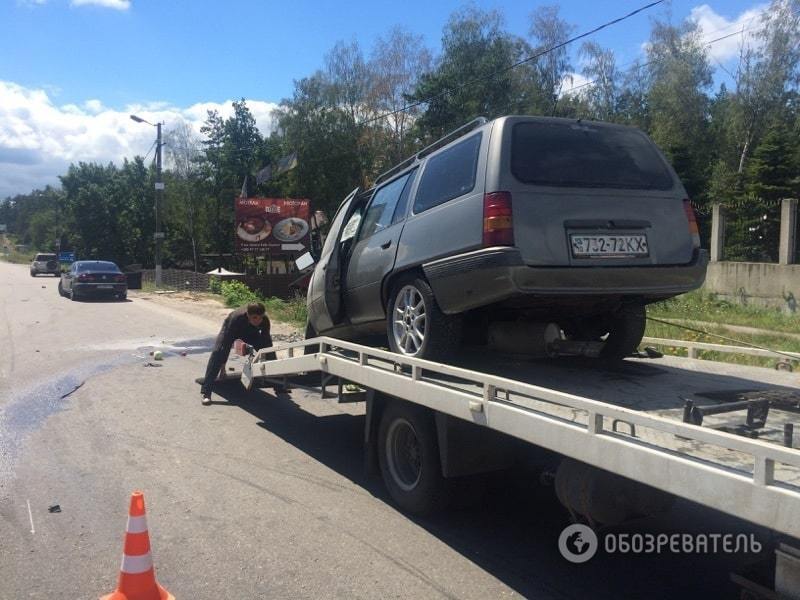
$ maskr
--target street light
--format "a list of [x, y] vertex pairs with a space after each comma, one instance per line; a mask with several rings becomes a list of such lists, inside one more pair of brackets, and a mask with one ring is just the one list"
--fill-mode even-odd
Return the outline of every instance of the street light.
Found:
[[157, 288], [161, 286], [162, 277], [161, 258], [162, 242], [164, 238], [164, 234], [160, 230], [160, 206], [164, 189], [164, 184], [162, 180], [162, 123], [153, 124], [146, 120], [136, 115], [129, 115], [134, 122], [147, 124], [157, 128], [156, 155], [156, 178], [155, 189], [156, 193], [155, 206], [155, 231], [154, 235], [155, 243], [155, 284]]

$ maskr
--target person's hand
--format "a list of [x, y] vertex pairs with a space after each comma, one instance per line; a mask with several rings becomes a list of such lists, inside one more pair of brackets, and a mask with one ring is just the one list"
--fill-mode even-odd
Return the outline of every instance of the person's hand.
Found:
[[244, 356], [247, 354], [247, 345], [244, 341], [240, 339], [236, 339], [234, 342], [234, 349], [237, 354]]

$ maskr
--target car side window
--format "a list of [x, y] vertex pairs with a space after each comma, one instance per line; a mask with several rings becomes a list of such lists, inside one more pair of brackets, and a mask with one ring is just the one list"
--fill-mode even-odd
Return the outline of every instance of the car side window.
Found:
[[396, 208], [410, 178], [410, 172], [381, 187], [376, 191], [365, 215], [359, 239], [363, 240], [388, 227], [392, 224]]
[[416, 195], [413, 212], [417, 214], [470, 192], [475, 187], [477, 165], [482, 134], [477, 134], [428, 159]]
[[417, 174], [417, 168], [410, 172], [403, 190], [394, 212], [391, 224], [393, 225], [404, 220], [407, 212], [408, 203], [410, 196], [410, 191]]

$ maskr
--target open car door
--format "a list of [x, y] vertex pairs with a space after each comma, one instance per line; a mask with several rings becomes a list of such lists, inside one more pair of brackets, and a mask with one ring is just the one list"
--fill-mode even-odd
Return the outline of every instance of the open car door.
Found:
[[360, 215], [360, 204], [355, 200], [362, 188], [356, 187], [345, 199], [342, 204], [343, 217], [341, 221], [337, 218], [334, 219], [334, 225], [339, 225], [329, 230], [329, 236], [336, 236], [331, 252], [327, 259], [327, 263], [322, 266], [324, 273], [324, 310], [334, 326], [341, 323], [345, 320], [344, 302], [344, 287], [342, 279], [343, 267], [342, 260], [346, 257], [342, 255], [343, 244], [348, 240], [353, 238], [357, 232], [360, 219], [354, 218], [354, 214]]

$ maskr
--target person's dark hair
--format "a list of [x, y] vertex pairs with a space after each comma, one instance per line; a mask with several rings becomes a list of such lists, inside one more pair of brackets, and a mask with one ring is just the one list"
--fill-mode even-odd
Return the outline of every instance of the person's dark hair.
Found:
[[266, 312], [264, 304], [260, 302], [254, 302], [256, 303], [251, 303], [247, 305], [247, 315], [259, 315], [263, 316]]

